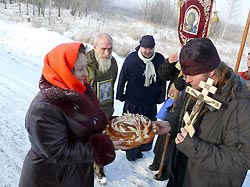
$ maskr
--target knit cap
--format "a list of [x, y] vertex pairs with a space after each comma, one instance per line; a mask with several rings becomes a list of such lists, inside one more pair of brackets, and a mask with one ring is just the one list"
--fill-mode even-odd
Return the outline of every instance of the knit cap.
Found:
[[154, 48], [155, 46], [155, 41], [152, 35], [146, 35], [142, 36], [142, 37], [140, 41], [140, 46], [146, 48]]

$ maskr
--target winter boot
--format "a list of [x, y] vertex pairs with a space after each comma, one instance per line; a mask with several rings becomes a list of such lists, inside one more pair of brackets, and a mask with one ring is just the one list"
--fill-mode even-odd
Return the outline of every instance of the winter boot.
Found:
[[163, 165], [161, 176], [159, 176], [159, 173], [158, 173], [154, 175], [154, 179], [160, 181], [164, 181], [170, 178], [170, 176], [168, 172], [166, 167], [164, 166]]
[[159, 161], [156, 160], [156, 157], [154, 157], [153, 163], [148, 166], [148, 167], [151, 171], [155, 171], [159, 170], [160, 165]]

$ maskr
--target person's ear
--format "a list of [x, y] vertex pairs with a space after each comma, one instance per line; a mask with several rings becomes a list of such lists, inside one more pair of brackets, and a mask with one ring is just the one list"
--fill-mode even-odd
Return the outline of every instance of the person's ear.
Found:
[[213, 70], [209, 72], [210, 77], [213, 77], [215, 74], [215, 70]]

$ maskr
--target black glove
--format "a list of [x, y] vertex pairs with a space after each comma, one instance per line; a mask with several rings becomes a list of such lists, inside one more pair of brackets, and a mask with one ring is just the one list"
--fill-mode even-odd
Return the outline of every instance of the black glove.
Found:
[[184, 81], [182, 77], [179, 77], [175, 79], [174, 84], [175, 88], [180, 91], [183, 91], [186, 86], [186, 82], [185, 79]]

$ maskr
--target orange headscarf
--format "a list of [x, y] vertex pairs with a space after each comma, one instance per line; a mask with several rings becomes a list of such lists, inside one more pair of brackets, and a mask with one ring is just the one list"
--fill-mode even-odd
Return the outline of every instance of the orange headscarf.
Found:
[[82, 94], [84, 94], [84, 93], [86, 89], [85, 85], [76, 78], [73, 74], [73, 68], [78, 56], [78, 51], [81, 45], [83, 45], [83, 44], [79, 42], [76, 42], [72, 43], [66, 43], [58, 45], [47, 54], [44, 59], [44, 66], [42, 72], [43, 75], [46, 80], [52, 84], [59, 87], [63, 89], [72, 90], [73, 90]]

